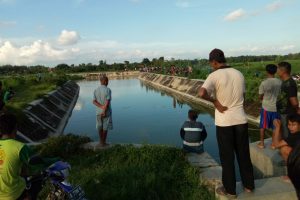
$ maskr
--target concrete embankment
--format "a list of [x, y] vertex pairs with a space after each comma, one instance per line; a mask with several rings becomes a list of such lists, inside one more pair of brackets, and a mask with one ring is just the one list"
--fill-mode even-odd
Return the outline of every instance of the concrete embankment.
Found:
[[127, 78], [138, 77], [140, 73], [139, 71], [123, 71], [119, 72], [92, 72], [82, 73], [70, 74], [73, 75], [78, 75], [83, 77], [84, 78], [88, 80], [95, 80], [99, 79], [99, 76], [104, 74], [110, 79]]
[[[139, 79], [155, 88], [161, 90], [177, 95], [181, 96], [185, 101], [193, 103], [204, 106], [209, 108], [214, 109], [214, 107], [212, 103], [200, 98], [199, 99], [198, 92], [204, 82], [204, 80], [196, 79], [188, 79], [183, 77], [171, 76], [149, 73], [141, 73], [139, 77]], [[254, 116], [247, 115], [249, 123], [256, 125], [259, 125], [259, 119], [256, 117], [252, 117]]]
[[[249, 194], [245, 193], [241, 182], [237, 182], [237, 189], [238, 199], [256, 200], [259, 199], [270, 200], [275, 198], [279, 200], [283, 200], [288, 199], [295, 200], [297, 199], [295, 191], [292, 184], [283, 181], [280, 176], [286, 175], [286, 170], [284, 162], [279, 154], [278, 150], [271, 150], [269, 147], [272, 139], [265, 139], [266, 149], [259, 149], [257, 146], [257, 142], [250, 144], [250, 151], [252, 163], [254, 168], [255, 182], [256, 188], [254, 192]], [[213, 109], [213, 104], [198, 97], [198, 92], [204, 81], [205, 80], [196, 80], [179, 77], [162, 75], [149, 73], [143, 73], [138, 77], [144, 83], [159, 90], [164, 91], [173, 95], [179, 96], [186, 101], [207, 107]], [[200, 168], [202, 172], [201, 177], [202, 181], [213, 188], [221, 183], [222, 169], [220, 165], [214, 161], [209, 154], [206, 153], [201, 155], [195, 155], [191, 154], [186, 156], [191, 164]], [[258, 125], [260, 119], [248, 115], [248, 121], [253, 124]], [[217, 199], [228, 199], [228, 198], [220, 196], [216, 194]]]
[[75, 82], [69, 81], [54, 91], [47, 94], [42, 98], [32, 102], [23, 110], [24, 114], [24, 118], [18, 128], [18, 136], [22, 141], [31, 143], [35, 142], [39, 142], [49, 137], [62, 134], [78, 98], [80, 88]]

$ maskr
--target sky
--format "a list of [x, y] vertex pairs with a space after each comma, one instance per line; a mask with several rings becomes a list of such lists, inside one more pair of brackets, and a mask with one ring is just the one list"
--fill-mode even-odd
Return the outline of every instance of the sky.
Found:
[[143, 58], [158, 58], [162, 56], [166, 59], [196, 59], [207, 58], [210, 51], [214, 48], [220, 48], [225, 52], [225, 56], [286, 54], [300, 52], [300, 0], [188, 0], [0, 0], [0, 65], [8, 64], [17, 65], [39, 65], [54, 66], [61, 63], [73, 64], [88, 63], [98, 64], [101, 59], [109, 63], [129, 61], [134, 62], [141, 62]]

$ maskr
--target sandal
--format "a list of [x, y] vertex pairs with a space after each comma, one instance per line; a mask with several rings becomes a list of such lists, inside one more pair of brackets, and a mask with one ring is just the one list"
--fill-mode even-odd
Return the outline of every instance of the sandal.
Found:
[[276, 148], [272, 143], [270, 147], [272, 150], [275, 150]]
[[263, 149], [265, 148], [264, 144], [261, 143], [263, 142], [259, 142], [257, 145], [258, 148]]
[[224, 187], [222, 186], [221, 186], [216, 189], [216, 193], [219, 195], [225, 196], [230, 199], [236, 199], [237, 197], [237, 195], [235, 194], [231, 194], [227, 193]]

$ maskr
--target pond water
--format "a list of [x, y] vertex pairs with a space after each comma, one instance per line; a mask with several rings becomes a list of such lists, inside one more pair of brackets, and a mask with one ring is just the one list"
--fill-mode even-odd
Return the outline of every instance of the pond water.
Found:
[[[198, 120], [204, 124], [208, 133], [208, 137], [205, 141], [204, 146], [205, 150], [216, 159], [218, 160], [218, 149], [216, 139], [213, 115], [213, 111], [197, 106], [181, 102], [177, 99], [163, 92], [155, 90], [150, 87], [145, 85], [139, 79], [124, 79], [120, 80], [110, 80], [108, 86], [112, 91], [112, 103], [111, 101], [113, 116], [113, 130], [109, 131], [108, 138], [108, 143], [127, 143], [150, 144], [164, 144], [179, 147], [181, 147], [182, 143], [179, 132], [183, 123], [187, 118], [188, 110], [192, 108], [200, 112]], [[95, 107], [92, 103], [94, 89], [99, 86], [99, 81], [85, 81], [78, 81], [80, 88], [80, 92], [78, 100], [67, 125], [64, 132], [89, 136], [93, 140], [98, 141], [99, 137], [96, 128]]]

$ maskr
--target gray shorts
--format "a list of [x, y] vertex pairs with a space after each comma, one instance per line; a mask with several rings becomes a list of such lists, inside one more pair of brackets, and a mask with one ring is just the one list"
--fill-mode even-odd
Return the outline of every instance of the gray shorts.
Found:
[[101, 117], [101, 115], [96, 115], [96, 127], [98, 131], [102, 130], [106, 131], [108, 130], [112, 130], [113, 128], [112, 121], [112, 117], [111, 115], [107, 117]]

